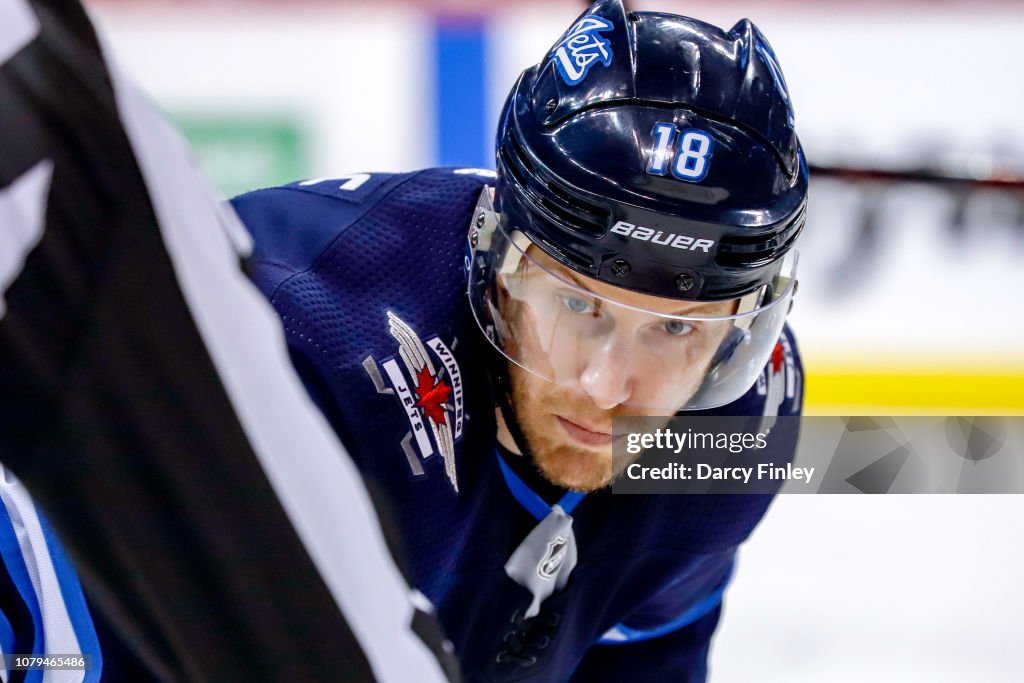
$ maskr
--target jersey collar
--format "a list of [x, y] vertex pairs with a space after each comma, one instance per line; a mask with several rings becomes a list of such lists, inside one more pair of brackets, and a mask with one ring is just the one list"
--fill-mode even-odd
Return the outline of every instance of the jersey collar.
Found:
[[[495, 453], [505, 481], [513, 497], [532, 515], [538, 520], [544, 519], [554, 507], [547, 503], [520, 478], [507, 464], [496, 448]], [[577, 505], [581, 502], [586, 494], [574, 491], [568, 491], [556, 504], [569, 516]]]

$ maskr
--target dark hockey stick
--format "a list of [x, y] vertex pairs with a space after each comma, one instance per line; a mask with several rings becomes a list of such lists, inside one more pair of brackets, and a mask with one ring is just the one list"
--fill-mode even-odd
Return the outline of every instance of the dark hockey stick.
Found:
[[972, 175], [962, 172], [926, 168], [912, 169], [885, 169], [866, 166], [839, 166], [810, 164], [808, 169], [812, 178], [829, 178], [854, 183], [916, 183], [965, 190], [978, 190], [987, 189], [1019, 192], [1024, 190], [1024, 177], [1008, 170], [987, 175]]

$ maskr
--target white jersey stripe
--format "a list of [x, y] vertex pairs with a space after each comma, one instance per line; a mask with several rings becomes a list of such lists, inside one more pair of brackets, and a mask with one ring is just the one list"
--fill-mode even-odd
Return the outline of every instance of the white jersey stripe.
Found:
[[180, 135], [161, 119], [152, 106], [126, 81], [114, 63], [109, 66], [122, 120], [142, 171], [181, 290], [233, 406], [264, 471], [305, 548], [359, 642], [378, 679], [386, 682], [445, 681], [441, 667], [429, 649], [410, 629], [414, 611], [407, 586], [387, 548], [372, 504], [354, 465], [297, 378], [288, 359], [279, 319], [238, 267], [237, 256], [220, 221], [227, 218], [213, 198], [205, 180], [192, 166]]
[[18, 178], [9, 186], [0, 190], [0, 319], [4, 316], [6, 305], [4, 299], [5, 292], [23, 268], [26, 256], [39, 242], [43, 235], [47, 200], [53, 169], [52, 161], [44, 160]]
[[413, 400], [413, 395], [404, 378], [396, 360], [392, 358], [384, 362], [383, 367], [399, 399], [402, 403], [414, 437], [420, 451], [421, 457], [425, 460], [433, 454], [433, 447], [429, 438], [426, 433], [425, 421], [414, 406], [408, 403], [407, 400]]
[[4, 63], [31, 41], [38, 35], [40, 28], [37, 18], [29, 5], [22, 0], [8, 0], [0, 3], [0, 64]]

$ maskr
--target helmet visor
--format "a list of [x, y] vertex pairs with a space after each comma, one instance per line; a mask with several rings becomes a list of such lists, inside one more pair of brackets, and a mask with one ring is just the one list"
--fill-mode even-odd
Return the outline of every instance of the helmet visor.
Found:
[[740, 299], [708, 302], [675, 300], [624, 290], [581, 275], [556, 261], [518, 231], [508, 229], [488, 207], [480, 207], [476, 215], [486, 215], [483, 226], [475, 229], [469, 296], [474, 315], [488, 339], [512, 363], [556, 385], [586, 394], [603, 410], [622, 405], [638, 410], [668, 414], [678, 411], [714, 408], [734, 401], [750, 389], [765, 366], [780, 336], [794, 290], [795, 252], [787, 258], [772, 284]]

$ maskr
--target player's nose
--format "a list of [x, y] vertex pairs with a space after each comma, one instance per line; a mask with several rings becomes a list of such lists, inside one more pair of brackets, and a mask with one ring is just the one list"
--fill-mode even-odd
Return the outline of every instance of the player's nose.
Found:
[[585, 360], [585, 365], [579, 377], [579, 385], [592, 399], [597, 407], [603, 410], [609, 410], [627, 401], [631, 394], [631, 383], [627, 373], [627, 364], [628, 356], [624, 347], [614, 339], [610, 339], [599, 348], [593, 350]]

